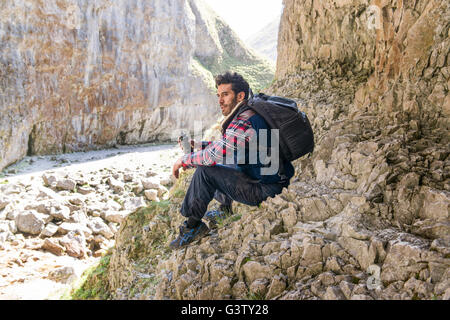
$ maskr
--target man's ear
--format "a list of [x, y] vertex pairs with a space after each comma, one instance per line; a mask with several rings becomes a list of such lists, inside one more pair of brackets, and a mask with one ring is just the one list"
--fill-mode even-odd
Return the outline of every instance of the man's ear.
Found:
[[237, 94], [237, 98], [238, 102], [242, 102], [240, 101], [244, 100], [245, 96], [245, 92], [242, 91]]

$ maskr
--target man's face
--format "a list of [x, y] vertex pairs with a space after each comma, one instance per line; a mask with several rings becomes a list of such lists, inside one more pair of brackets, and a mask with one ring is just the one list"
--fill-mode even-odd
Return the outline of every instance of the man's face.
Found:
[[222, 113], [224, 116], [228, 116], [239, 101], [236, 95], [233, 91], [232, 88], [232, 84], [222, 84], [218, 86], [217, 93], [218, 100]]

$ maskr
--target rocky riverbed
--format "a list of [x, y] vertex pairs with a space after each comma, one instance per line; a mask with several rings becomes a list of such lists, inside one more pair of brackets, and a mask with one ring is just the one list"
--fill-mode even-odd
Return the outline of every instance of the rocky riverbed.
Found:
[[146, 145], [137, 146], [120, 146], [112, 149], [57, 155], [25, 157], [22, 161], [5, 169], [0, 176], [0, 299], [59, 299], [81, 275], [83, 271], [97, 262], [107, 249], [114, 245], [114, 236], [122, 220], [130, 213], [138, 208], [146, 206], [152, 201], [159, 201], [167, 197], [168, 188], [172, 184], [171, 175], [172, 162], [182, 153], [175, 145]]

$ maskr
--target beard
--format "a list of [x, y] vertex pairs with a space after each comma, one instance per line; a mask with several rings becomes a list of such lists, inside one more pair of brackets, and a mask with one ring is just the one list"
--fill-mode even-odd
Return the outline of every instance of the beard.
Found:
[[224, 116], [228, 116], [232, 111], [237, 104], [237, 97], [234, 97], [232, 101], [228, 104], [220, 105], [222, 113]]

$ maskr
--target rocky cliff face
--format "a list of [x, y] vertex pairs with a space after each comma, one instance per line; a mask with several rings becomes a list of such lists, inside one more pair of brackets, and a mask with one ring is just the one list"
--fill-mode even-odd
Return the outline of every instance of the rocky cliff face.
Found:
[[[217, 117], [216, 102], [212, 90], [214, 86], [212, 72], [222, 72], [222, 68], [210, 69], [201, 64], [205, 59], [219, 62], [230, 57], [237, 61], [232, 66], [267, 64], [250, 53], [224, 22], [198, 0], [142, 1], [63, 1], [3, 1], [0, 13], [0, 87], [2, 99], [0, 103], [0, 169], [28, 154], [43, 154], [65, 152], [108, 146], [170, 139], [174, 128], [193, 130], [194, 120], [202, 120], [204, 125], [211, 124]], [[252, 74], [253, 83], [265, 84], [274, 72], [268, 68], [258, 68], [257, 72]], [[227, 39], [220, 38], [227, 33]]]
[[237, 205], [237, 213], [199, 243], [173, 253], [163, 247], [176, 236], [176, 228], [183, 219], [178, 212], [189, 177], [172, 190], [171, 207], [154, 215], [136, 212], [121, 226], [108, 270], [108, 286], [115, 298], [225, 299], [229, 298], [302, 299], [450, 299], [449, 138], [449, 28], [450, 4], [444, 1], [360, 0], [338, 0], [315, 1], [285, 0], [279, 38], [276, 81], [270, 90], [274, 93], [295, 98], [308, 115], [314, 127], [316, 146], [313, 156], [295, 161], [296, 175], [282, 194], [265, 201], [259, 208]]
[[[290, 25], [282, 27], [279, 51], [288, 60], [278, 59], [276, 78], [281, 79], [274, 87], [275, 92], [296, 97], [303, 101], [308, 114], [312, 114], [318, 145], [311, 164], [316, 181], [335, 187], [355, 190], [369, 200], [387, 205], [395, 220], [402, 226], [414, 226], [416, 232], [436, 238], [448, 235], [448, 195], [449, 188], [448, 157], [450, 102], [448, 94], [449, 5], [438, 1], [416, 1], [411, 3], [402, 1], [336, 1], [311, 4], [300, 10], [300, 18]], [[282, 24], [293, 20], [292, 12], [297, 12], [295, 1], [287, 1]], [[437, 197], [442, 205], [438, 210], [431, 209], [429, 201]], [[306, 39], [311, 39], [311, 45], [302, 45]], [[424, 213], [431, 211], [440, 212], [434, 216]], [[447, 222], [434, 224], [433, 219]]]

